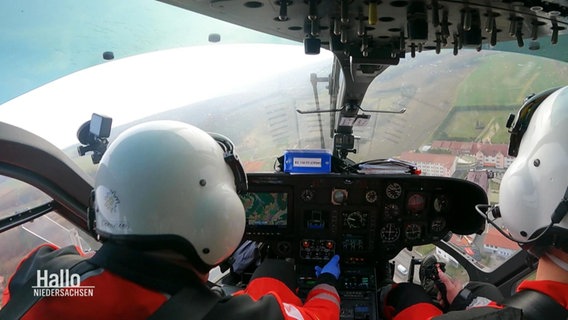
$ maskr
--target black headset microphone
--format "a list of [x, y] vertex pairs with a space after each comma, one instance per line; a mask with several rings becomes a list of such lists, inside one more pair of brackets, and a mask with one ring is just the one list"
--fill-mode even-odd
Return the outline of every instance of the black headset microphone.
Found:
[[[475, 206], [476, 211], [483, 216], [485, 220], [498, 230], [503, 236], [512, 241], [517, 243], [522, 246], [532, 244], [538, 240], [543, 236], [556, 224], [560, 223], [565, 216], [568, 212], [568, 188], [567, 188], [563, 197], [555, 209], [551, 217], [551, 221], [549, 225], [537, 236], [527, 241], [524, 241], [513, 238], [510, 234], [506, 233], [503, 229], [494, 222], [496, 219], [501, 218], [501, 214], [499, 205], [482, 205], [480, 204]], [[492, 220], [489, 215], [489, 213], [493, 218]]]

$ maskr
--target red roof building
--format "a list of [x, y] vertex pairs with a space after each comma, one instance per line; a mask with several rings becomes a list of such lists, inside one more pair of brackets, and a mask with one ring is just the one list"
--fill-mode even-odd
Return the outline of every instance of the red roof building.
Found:
[[471, 154], [477, 158], [478, 163], [482, 164], [484, 167], [507, 168], [511, 164], [515, 157], [508, 156], [508, 144], [488, 144], [478, 143], [473, 145]]
[[453, 155], [470, 155], [475, 156], [479, 164], [483, 165], [485, 167], [492, 167], [501, 169], [509, 167], [514, 159], [515, 158], [508, 155], [508, 144], [497, 144], [479, 143], [455, 141], [436, 140], [432, 142], [431, 148], [433, 149], [449, 151]]
[[[480, 258], [479, 254], [479, 250], [474, 243], [475, 235], [466, 235], [462, 236], [454, 234], [450, 239], [449, 242], [455, 247], [457, 251], [462, 252], [464, 255], [469, 256], [471, 261], [476, 261]], [[459, 264], [458, 261], [449, 254], [442, 249], [436, 246], [435, 253], [438, 258], [448, 263], [452, 263], [456, 268]]]
[[443, 154], [420, 153], [412, 152], [405, 152], [400, 155], [399, 159], [415, 163], [420, 171], [421, 169], [423, 175], [432, 176], [440, 176], [451, 177], [455, 171], [457, 162], [457, 157], [453, 155]]
[[453, 155], [470, 154], [473, 146], [473, 142], [452, 141], [440, 140], [436, 140], [432, 142], [431, 148], [434, 149], [449, 151]]
[[489, 253], [495, 254], [503, 258], [507, 258], [511, 256], [515, 253], [520, 250], [519, 245], [503, 236], [500, 232], [493, 227], [489, 225], [486, 232], [483, 246], [485, 251]]

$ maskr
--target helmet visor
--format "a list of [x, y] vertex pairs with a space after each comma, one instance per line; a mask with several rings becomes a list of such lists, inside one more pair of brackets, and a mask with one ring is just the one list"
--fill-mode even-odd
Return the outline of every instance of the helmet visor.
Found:
[[516, 116], [511, 115], [506, 127], [509, 128], [510, 136], [510, 140], [508, 154], [515, 157], [518, 155], [519, 148], [522, 138], [528, 127], [531, 119], [534, 113], [545, 99], [554, 92], [560, 88], [558, 87], [549, 89], [540, 93], [527, 96], [523, 104], [516, 115]]

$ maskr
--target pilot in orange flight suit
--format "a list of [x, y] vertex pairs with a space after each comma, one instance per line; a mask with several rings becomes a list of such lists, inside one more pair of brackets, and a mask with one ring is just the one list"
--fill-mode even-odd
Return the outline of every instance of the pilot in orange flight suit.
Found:
[[[172, 121], [155, 121], [138, 125], [124, 132], [112, 143], [100, 162], [95, 180], [94, 211], [97, 232], [103, 240], [103, 244], [93, 257], [74, 259], [81, 256], [75, 247], [56, 248], [50, 245], [41, 246], [24, 259], [11, 279], [3, 297], [4, 308], [0, 310], [0, 318], [10, 310], [24, 319], [174, 319], [178, 317], [186, 319], [339, 319], [340, 302], [335, 283], [339, 277], [339, 256], [333, 257], [323, 268], [317, 267], [318, 283], [309, 291], [304, 303], [295, 293], [293, 268], [282, 261], [267, 260], [258, 267], [246, 289], [227, 297], [218, 297], [205, 285], [209, 270], [228, 258], [240, 243], [245, 227], [245, 217], [243, 205], [236, 192], [246, 191], [246, 176], [229, 140], [221, 135], [207, 133], [188, 124]], [[80, 288], [49, 291], [59, 295], [32, 299], [32, 286], [38, 283], [37, 271], [67, 269], [72, 274], [81, 274]], [[71, 292], [76, 296], [65, 296]]]
[[489, 212], [482, 212], [490, 223], [501, 230], [492, 220], [501, 215], [506, 230], [501, 233], [538, 258], [538, 265], [535, 280], [525, 280], [518, 285], [516, 294], [499, 303], [477, 296], [457, 283], [452, 281], [438, 268], [438, 274], [446, 289], [450, 310], [460, 310], [444, 314], [420, 286], [408, 283], [390, 285], [381, 289], [381, 310], [384, 318], [412, 320], [419, 319], [521, 319], [533, 319], [568, 319], [568, 217], [568, 144], [568, 87], [547, 90], [527, 98], [510, 127], [511, 136], [508, 154], [517, 157], [507, 170], [501, 181], [499, 207], [485, 206]]

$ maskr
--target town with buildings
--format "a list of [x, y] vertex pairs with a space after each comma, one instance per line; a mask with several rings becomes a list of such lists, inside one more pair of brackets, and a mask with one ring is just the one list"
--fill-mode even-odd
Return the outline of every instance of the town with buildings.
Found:
[[[491, 190], [490, 180], [499, 180], [503, 173], [511, 164], [515, 157], [508, 156], [508, 144], [502, 144], [436, 140], [429, 146], [420, 149], [423, 152], [413, 151], [404, 152], [398, 157], [402, 160], [414, 163], [421, 170], [421, 174], [430, 176], [459, 177], [475, 183], [485, 190], [492, 201], [491, 194], [496, 194], [497, 190]], [[482, 235], [451, 236], [449, 242], [473, 262], [481, 267], [491, 268], [500, 264], [499, 260], [507, 259], [520, 249], [516, 243], [507, 239], [496, 229], [488, 224], [485, 231]], [[439, 259], [457, 267], [459, 263], [440, 248], [436, 247], [435, 254]], [[498, 182], [494, 185], [498, 186]]]
[[[450, 141], [435, 140], [431, 145], [426, 148], [426, 152], [417, 152], [411, 151], [405, 152], [400, 155], [400, 159], [407, 161], [416, 163], [424, 175], [439, 176], [443, 176], [450, 177], [454, 175], [460, 161], [464, 164], [469, 165], [477, 169], [482, 169], [487, 170], [492, 169], [503, 170], [509, 167], [514, 158], [508, 155], [508, 144], [494, 144], [470, 142]], [[474, 159], [474, 163], [462, 160], [461, 158]]]

